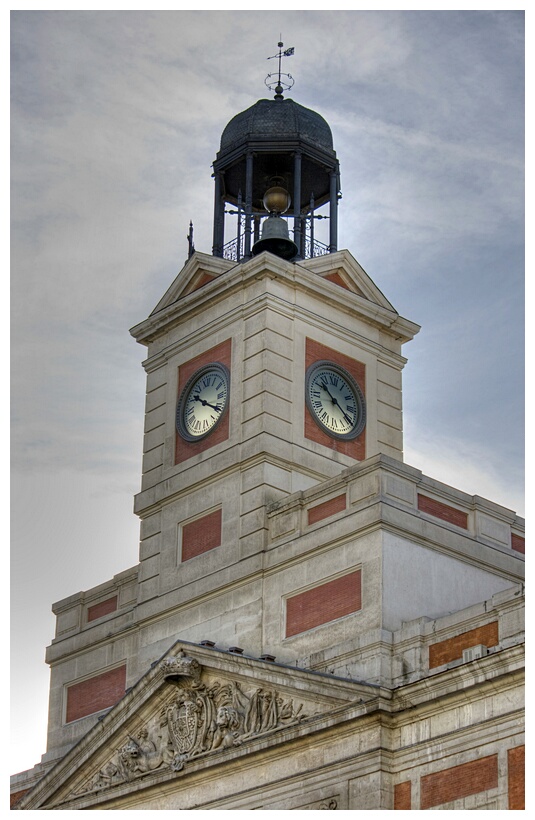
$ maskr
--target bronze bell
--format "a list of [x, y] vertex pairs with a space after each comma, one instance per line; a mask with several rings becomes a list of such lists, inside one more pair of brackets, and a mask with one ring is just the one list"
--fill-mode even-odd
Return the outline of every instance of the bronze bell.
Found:
[[287, 222], [281, 217], [272, 213], [263, 221], [261, 239], [256, 242], [252, 249], [252, 254], [255, 255], [267, 251], [288, 261], [294, 258], [298, 253], [298, 247], [289, 237], [289, 232]]

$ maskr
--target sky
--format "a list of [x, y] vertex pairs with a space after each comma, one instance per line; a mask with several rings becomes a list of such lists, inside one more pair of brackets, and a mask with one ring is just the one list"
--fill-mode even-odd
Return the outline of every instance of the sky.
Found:
[[523, 480], [524, 432], [524, 19], [522, 11], [70, 11], [13, 11], [11, 19], [11, 563], [12, 773], [34, 766], [45, 751], [48, 674], [43, 652], [55, 634], [51, 603], [105, 581], [138, 562], [139, 524], [131, 509], [140, 485], [145, 379], [141, 363], [146, 354], [128, 332], [151, 312], [186, 261], [188, 221], [193, 220], [196, 250], [211, 254], [213, 201], [211, 169], [225, 124], [237, 113], [270, 94], [264, 84], [279, 38], [296, 52], [284, 62], [296, 83], [287, 96], [321, 114], [330, 124], [340, 165], [343, 197], [339, 209], [339, 248], [348, 248], [401, 315], [423, 327], [404, 349], [404, 460], [431, 477], [524, 514]]

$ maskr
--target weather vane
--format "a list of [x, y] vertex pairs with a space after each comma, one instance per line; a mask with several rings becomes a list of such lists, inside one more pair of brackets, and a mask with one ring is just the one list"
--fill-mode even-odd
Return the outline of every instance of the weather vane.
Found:
[[281, 63], [282, 57], [288, 57], [294, 55], [294, 48], [292, 47], [283, 51], [283, 42], [278, 41], [279, 53], [266, 59], [274, 59], [278, 58], [278, 74], [268, 74], [265, 80], [265, 84], [271, 91], [275, 91], [275, 99], [283, 99], [283, 91], [291, 89], [294, 84], [294, 78], [289, 74], [281, 73]]

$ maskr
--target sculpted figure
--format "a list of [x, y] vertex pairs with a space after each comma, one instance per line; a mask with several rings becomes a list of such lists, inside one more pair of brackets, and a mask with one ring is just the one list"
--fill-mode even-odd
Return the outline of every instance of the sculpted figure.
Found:
[[114, 783], [122, 781], [123, 778], [119, 769], [113, 762], [109, 762], [104, 768], [99, 771], [94, 779], [89, 785], [89, 789], [97, 791], [103, 788], [106, 788]]
[[212, 746], [213, 750], [221, 747], [230, 748], [240, 744], [239, 736], [240, 716], [236, 709], [228, 705], [223, 705], [218, 708], [216, 716], [216, 729]]
[[[208, 685], [199, 680], [197, 673], [202, 667], [195, 661], [180, 652], [174, 657], [165, 660], [166, 677], [173, 681], [173, 695], [162, 704], [159, 713], [134, 736], [128, 734], [126, 742], [116, 750], [112, 759], [81, 787], [77, 793], [105, 789], [115, 784], [132, 780], [162, 767], [177, 772], [181, 771], [189, 760], [219, 749], [229, 749], [240, 745], [249, 738], [303, 719], [302, 704], [295, 710], [293, 701], [284, 699], [275, 690], [260, 688], [243, 690], [237, 680], [229, 683], [213, 682]], [[326, 801], [320, 808], [336, 808], [332, 801]]]
[[324, 802], [320, 805], [320, 810], [336, 810], [338, 806], [337, 802], [338, 801], [334, 798]]
[[156, 747], [154, 743], [149, 739], [148, 735], [148, 731], [146, 728], [142, 728], [138, 734], [138, 744], [141, 754], [145, 757], [152, 755], [156, 752]]
[[138, 735], [139, 740], [129, 736], [129, 740], [121, 750], [119, 755], [120, 763], [128, 780], [137, 773], [142, 774], [157, 768], [163, 763], [163, 755], [161, 751], [157, 750], [155, 745], [148, 737], [148, 733], [146, 729], [142, 729]]
[[269, 730], [276, 727], [278, 722], [278, 700], [275, 693], [258, 688], [251, 697], [245, 720], [245, 727], [248, 734], [258, 734]]

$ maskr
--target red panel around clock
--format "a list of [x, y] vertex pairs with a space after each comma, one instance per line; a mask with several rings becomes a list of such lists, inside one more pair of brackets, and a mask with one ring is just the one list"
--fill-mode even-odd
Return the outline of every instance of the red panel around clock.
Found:
[[[197, 442], [186, 442], [175, 430], [175, 464], [178, 464], [228, 439], [229, 435], [229, 410], [212, 433]], [[229, 371], [231, 370], [231, 339], [227, 340], [183, 364], [178, 369], [178, 386], [177, 401], [184, 386], [190, 377], [200, 368], [207, 364], [218, 362], [226, 366]]]
[[[366, 456], [365, 440], [366, 428], [354, 439], [345, 441], [330, 436], [318, 426], [318, 425], [305, 405], [305, 425], [304, 434], [306, 438], [357, 460], [364, 460]], [[346, 369], [356, 381], [365, 397], [365, 364], [342, 354], [318, 342], [307, 338], [305, 354], [305, 370], [317, 361], [323, 360], [330, 361]]]

